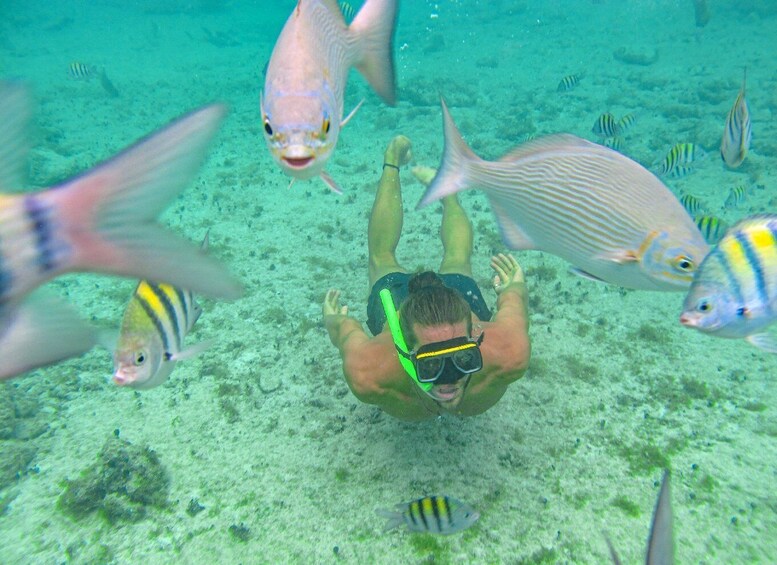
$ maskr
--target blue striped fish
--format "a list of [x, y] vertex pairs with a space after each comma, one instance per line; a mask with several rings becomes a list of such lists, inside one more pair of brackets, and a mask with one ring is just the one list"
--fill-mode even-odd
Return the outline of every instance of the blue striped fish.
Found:
[[208, 257], [157, 223], [157, 217], [181, 192], [196, 173], [226, 112], [222, 105], [207, 106], [184, 117], [92, 169], [54, 187], [32, 192], [21, 192], [29, 147], [27, 128], [32, 111], [28, 90], [17, 83], [0, 83], [0, 380], [86, 352], [96, 343], [96, 332], [59, 300], [30, 294], [41, 285], [65, 273], [89, 271], [139, 278], [162, 280], [214, 296], [237, 298], [241, 292], [240, 285], [228, 274], [222, 263]]
[[693, 170], [687, 166], [700, 160], [706, 156], [706, 152], [698, 144], [690, 143], [678, 143], [671, 148], [662, 162], [658, 165], [657, 172], [660, 175], [669, 175], [677, 177], [684, 176]]
[[600, 115], [595, 122], [592, 128], [593, 133], [600, 137], [606, 138], [619, 136], [621, 132], [620, 128], [615, 118], [611, 113], [607, 112]]
[[724, 221], [715, 216], [705, 215], [695, 217], [695, 221], [697, 226], [707, 242], [711, 245], [717, 244], [728, 228]]
[[336, 193], [342, 193], [341, 187], [323, 170], [335, 150], [341, 129], [355, 113], [361, 103], [347, 116], [343, 118], [344, 96], [350, 68], [355, 67], [388, 105], [395, 104], [395, 78], [392, 48], [398, 0], [366, 0], [350, 25], [346, 23], [336, 0], [299, 0], [278, 37], [268, 64], [260, 104], [265, 140], [272, 156], [284, 172], [295, 180], [306, 180], [318, 176]]
[[445, 496], [428, 496], [423, 498], [406, 503], [398, 504], [394, 510], [382, 509], [375, 510], [378, 515], [388, 520], [384, 530], [389, 530], [404, 524], [413, 532], [440, 534], [446, 535], [461, 531], [473, 525], [479, 518], [479, 514], [469, 505], [456, 499]]
[[741, 89], [726, 119], [720, 150], [721, 157], [726, 165], [732, 168], [738, 168], [745, 159], [750, 146], [752, 134], [750, 115], [745, 95], [746, 91], [746, 68]]
[[546, 136], [520, 145], [496, 162], [482, 160], [465, 144], [443, 100], [444, 153], [438, 172], [419, 203], [420, 207], [469, 188], [482, 187], [490, 202], [505, 242], [512, 249], [535, 249], [555, 254], [575, 266], [575, 274], [629, 288], [649, 290], [684, 290], [689, 287], [694, 273], [709, 248], [693, 221], [673, 194], [659, 179], [639, 164], [618, 152], [569, 134]]
[[576, 87], [579, 83], [583, 76], [582, 74], [572, 74], [562, 78], [559, 83], [557, 89], [558, 92], [564, 92], [569, 91]]
[[729, 209], [737, 208], [740, 205], [746, 200], [747, 194], [747, 187], [744, 185], [740, 185], [731, 188], [727, 197], [724, 204], [724, 208]]
[[[194, 299], [191, 292], [168, 284], [141, 281], [136, 288], [124, 313], [119, 337], [114, 354], [114, 384], [140, 389], [150, 389], [163, 383], [171, 373], [177, 361], [194, 356], [204, 350], [209, 343], [201, 343], [187, 350], [183, 348], [184, 339], [198, 319], [202, 311]], [[201, 247], [206, 252], [208, 245], [207, 233]]]
[[752, 344], [771, 353], [777, 353], [777, 342], [765, 332], [766, 328], [777, 320], [777, 214], [752, 216], [741, 221], [728, 230], [718, 244], [704, 260], [685, 300], [680, 321], [683, 325], [717, 337], [730, 338], [744, 338]]

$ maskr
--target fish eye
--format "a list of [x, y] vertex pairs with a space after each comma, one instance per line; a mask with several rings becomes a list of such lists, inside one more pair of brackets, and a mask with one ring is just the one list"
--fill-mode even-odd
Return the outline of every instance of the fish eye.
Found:
[[739, 307], [736, 312], [737, 316], [741, 317], [744, 316], [747, 312], [747, 308], [745, 307]]
[[146, 357], [145, 353], [142, 351], [140, 351], [136, 353], [135, 358], [135, 365], [139, 366], [145, 363]]
[[689, 258], [685, 256], [680, 256], [675, 258], [674, 263], [675, 268], [684, 272], [690, 272], [694, 270], [694, 262]]
[[700, 312], [708, 312], [712, 310], [712, 306], [710, 302], [706, 299], [702, 299], [697, 303], [696, 310]]
[[273, 136], [273, 130], [271, 126], [268, 118], [265, 118], [264, 123], [264, 129], [265, 133], [269, 136]]
[[324, 134], [328, 134], [330, 130], [331, 124], [329, 117], [325, 117], [323, 121], [322, 129], [324, 133]]

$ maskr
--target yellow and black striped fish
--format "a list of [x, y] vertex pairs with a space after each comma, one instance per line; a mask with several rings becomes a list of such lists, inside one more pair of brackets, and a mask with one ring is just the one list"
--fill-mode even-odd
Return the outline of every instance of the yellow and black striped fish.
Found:
[[[171, 373], [177, 361], [196, 355], [207, 347], [208, 343], [199, 344], [184, 351], [183, 346], [184, 339], [201, 314], [201, 309], [194, 299], [190, 291], [177, 288], [169, 284], [141, 281], [136, 288], [125, 312], [114, 357], [114, 382], [118, 385], [141, 389], [153, 388], [163, 383]], [[206, 233], [201, 249], [207, 250], [209, 237]]]
[[663, 161], [659, 165], [657, 171], [659, 175], [669, 175], [677, 177], [684, 176], [693, 170], [689, 165], [702, 159], [707, 154], [698, 144], [690, 143], [678, 143], [670, 149]]
[[613, 137], [604, 139], [603, 144], [605, 146], [622, 153], [624, 142], [623, 138], [619, 136]]
[[726, 338], [743, 338], [755, 346], [771, 353], [777, 353], [777, 341], [766, 332], [767, 328], [777, 320], [777, 310], [774, 306], [777, 301], [777, 214], [763, 214], [744, 219], [730, 228], [704, 260], [685, 299], [680, 321], [685, 326], [714, 336]]
[[689, 194], [685, 194], [680, 197], [680, 202], [688, 213], [692, 217], [696, 215], [704, 209], [704, 206], [700, 200], [696, 197]]
[[469, 505], [459, 500], [446, 496], [429, 496], [406, 503], [398, 504], [394, 510], [377, 509], [376, 513], [380, 516], [388, 519], [385, 530], [392, 529], [405, 523], [410, 531], [417, 532], [440, 534], [452, 534], [466, 529], [478, 520], [479, 514]]
[[600, 137], [606, 138], [620, 136], [621, 131], [615, 118], [611, 113], [607, 112], [600, 115], [597, 119], [592, 128], [593, 133]]
[[572, 74], [562, 78], [559, 83], [557, 89], [558, 92], [564, 92], [569, 91], [576, 87], [583, 78], [583, 74]]
[[80, 62], [71, 62], [68, 68], [68, 73], [69, 77], [75, 80], [89, 80], [96, 75], [95, 69], [91, 66]]
[[727, 226], [723, 220], [715, 216], [706, 215], [696, 216], [695, 221], [697, 226], [707, 242], [711, 245], [716, 244], [722, 237], [727, 229]]
[[629, 130], [633, 126], [636, 121], [636, 116], [632, 113], [630, 113], [625, 115], [618, 120], [617, 124], [621, 133], [622, 134]]
[[746, 89], [746, 68], [741, 89], [726, 119], [720, 150], [721, 157], [726, 165], [732, 168], [740, 167], [745, 158], [750, 146], [752, 134], [750, 115], [745, 95]]
[[344, 0], [339, 1], [339, 5], [346, 23], [350, 23], [353, 19], [355, 15], [356, 11], [350, 3]]
[[724, 204], [724, 208], [728, 209], [732, 209], [737, 207], [745, 201], [747, 197], [747, 187], [744, 185], [740, 185], [731, 188]]

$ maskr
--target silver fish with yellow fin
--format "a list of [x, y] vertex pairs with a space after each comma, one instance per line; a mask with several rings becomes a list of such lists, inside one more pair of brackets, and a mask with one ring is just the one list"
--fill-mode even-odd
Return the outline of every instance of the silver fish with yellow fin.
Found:
[[449, 535], [463, 530], [474, 524], [479, 518], [479, 513], [467, 504], [457, 499], [446, 496], [428, 496], [423, 498], [406, 503], [398, 504], [394, 510], [381, 509], [375, 510], [378, 515], [388, 520], [384, 530], [389, 530], [399, 526], [404, 523], [411, 532]]
[[569, 134], [549, 135], [521, 145], [497, 161], [485, 161], [474, 154], [464, 142], [443, 100], [444, 152], [438, 172], [417, 207], [422, 207], [442, 198], [470, 188], [482, 187], [490, 202], [505, 242], [512, 249], [534, 249], [557, 255], [575, 266], [575, 274], [633, 289], [673, 291], [684, 290], [690, 286], [694, 272], [709, 249], [693, 220], [666, 186], [640, 164], [613, 150]]
[[[114, 371], [113, 380], [115, 384], [143, 390], [158, 386], [167, 380], [177, 361], [192, 357], [204, 350], [210, 343], [204, 342], [184, 350], [183, 341], [201, 315], [202, 309], [195, 301], [190, 291], [166, 284], [141, 281], [136, 288], [124, 313], [120, 333], [114, 355]], [[207, 251], [208, 245], [207, 232], [202, 244], [202, 251]]]
[[157, 217], [194, 177], [226, 112], [222, 105], [207, 106], [189, 114], [135, 144], [96, 167], [58, 185], [33, 192], [21, 193], [29, 146], [27, 128], [31, 115], [30, 95], [23, 85], [0, 82], [0, 380], [86, 352], [98, 342], [96, 332], [59, 299], [30, 293], [48, 281], [65, 273], [89, 271], [138, 278], [160, 279], [216, 297], [237, 298], [243, 292], [238, 282], [229, 274], [222, 263], [201, 253], [193, 246], [157, 223]]
[[323, 170], [336, 147], [340, 130], [354, 114], [361, 103], [347, 116], [343, 118], [344, 94], [350, 68], [355, 67], [389, 106], [395, 104], [395, 80], [392, 47], [398, 0], [367, 0], [348, 26], [336, 0], [299, 0], [277, 40], [268, 64], [260, 103], [265, 139], [272, 155], [283, 171], [294, 179], [304, 180], [320, 176], [335, 193], [342, 193], [341, 187]]
[[738, 168], [745, 159], [750, 146], [752, 134], [750, 114], [746, 99], [746, 68], [741, 89], [726, 119], [720, 150], [721, 157], [726, 165], [732, 168]]
[[680, 321], [685, 326], [717, 337], [738, 339], [742, 337], [753, 345], [770, 353], [777, 353], [777, 340], [765, 332], [766, 328], [777, 321], [777, 215], [767, 214], [753, 216], [740, 221], [729, 229], [703, 262], [685, 299]]

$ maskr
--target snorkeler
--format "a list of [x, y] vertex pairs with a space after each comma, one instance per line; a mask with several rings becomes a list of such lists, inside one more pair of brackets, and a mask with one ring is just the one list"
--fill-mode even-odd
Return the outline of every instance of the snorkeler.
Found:
[[324, 323], [332, 342], [340, 350], [345, 378], [354, 395], [363, 402], [376, 405], [392, 416], [405, 420], [423, 420], [445, 413], [467, 416], [480, 414], [495, 404], [503, 395], [508, 385], [524, 375], [530, 358], [526, 288], [521, 268], [511, 255], [500, 254], [491, 258], [491, 267], [495, 270], [494, 289], [497, 294], [497, 313], [492, 315], [471, 275], [472, 227], [455, 195], [444, 198], [441, 231], [444, 255], [438, 272], [409, 273], [397, 262], [395, 251], [400, 238], [403, 216], [399, 170], [411, 157], [410, 140], [403, 136], [396, 136], [385, 151], [383, 170], [370, 217], [368, 232], [370, 294], [367, 325], [374, 337], [369, 337], [358, 320], [347, 315], [347, 305], [339, 306], [340, 290], [331, 289], [327, 293], [322, 307]]

